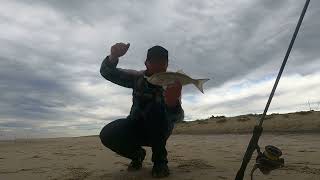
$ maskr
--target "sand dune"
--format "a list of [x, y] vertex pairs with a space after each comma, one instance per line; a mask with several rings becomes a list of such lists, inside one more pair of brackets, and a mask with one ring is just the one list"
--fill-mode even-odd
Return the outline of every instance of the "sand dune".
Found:
[[[184, 122], [177, 124], [174, 133], [177, 134], [210, 134], [233, 133], [251, 133], [254, 127], [258, 122], [260, 115], [250, 114], [233, 117], [225, 117], [223, 116], [213, 117], [206, 119], [189, 122]], [[305, 132], [316, 133], [320, 133], [320, 111], [303, 111], [299, 112], [284, 114], [272, 114], [266, 116], [263, 124], [264, 132], [270, 132], [274, 133], [277, 132], [281, 133], [288, 132], [294, 133], [292, 132], [300, 133]]]
[[[97, 179], [140, 180], [151, 179], [151, 150], [147, 148], [147, 156], [141, 171], [137, 172], [127, 172], [126, 168], [129, 161], [105, 148], [96, 135], [88, 137], [62, 138], [5, 141], [0, 141], [0, 180], [20, 180], [25, 179], [40, 180], [44, 179], [61, 180], [93, 180]], [[248, 115], [230, 118], [212, 118], [208, 120], [189, 123], [182, 123], [177, 126], [175, 133], [180, 133], [171, 136], [167, 144], [169, 164], [172, 173], [168, 180], [215, 180], [233, 179], [240, 165], [246, 147], [252, 134], [236, 134], [231, 132], [243, 132], [250, 131], [255, 120], [254, 115]], [[296, 180], [320, 180], [320, 133], [316, 133], [319, 128], [319, 112], [303, 112], [303, 113], [283, 115], [270, 115], [266, 121], [265, 128], [268, 133], [261, 134], [260, 143], [261, 148], [269, 144], [275, 145], [282, 149], [285, 160], [285, 167], [274, 171], [268, 176], [263, 175], [257, 170], [255, 174], [255, 179], [281, 180], [285, 179]], [[248, 167], [245, 179], [250, 179], [248, 175], [253, 165], [255, 155]], [[280, 134], [270, 133], [271, 131], [284, 133]], [[287, 127], [284, 131], [280, 131], [283, 127]], [[230, 134], [214, 134], [227, 132]]]

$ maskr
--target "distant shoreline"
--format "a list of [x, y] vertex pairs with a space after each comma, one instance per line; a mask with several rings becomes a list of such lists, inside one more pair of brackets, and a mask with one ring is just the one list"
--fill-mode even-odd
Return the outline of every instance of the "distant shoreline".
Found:
[[[204, 135], [237, 134], [251, 134], [253, 130], [254, 126], [258, 124], [259, 116], [262, 114], [247, 114], [232, 117], [218, 116], [213, 116], [209, 118], [191, 121], [185, 121], [176, 123], [173, 131], [173, 135]], [[299, 112], [294, 112], [281, 114], [275, 113], [266, 115], [263, 126], [263, 133], [268, 134], [316, 134], [320, 133], [320, 111], [301, 111]], [[86, 136], [62, 137], [36, 138], [21, 138], [4, 140], [0, 140], [0, 142], [16, 141], [47, 140], [52, 140], [64, 138], [69, 138], [94, 137], [94, 136], [98, 137], [98, 135], [90, 135]]]

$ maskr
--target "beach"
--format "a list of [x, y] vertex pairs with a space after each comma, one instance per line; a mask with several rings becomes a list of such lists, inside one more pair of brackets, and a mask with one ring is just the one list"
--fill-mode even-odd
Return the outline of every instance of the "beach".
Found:
[[[102, 145], [98, 136], [88, 136], [84, 137], [73, 137], [38, 139], [21, 139], [6, 141], [0, 141], [0, 180], [19, 180], [25, 179], [40, 180], [44, 179], [59, 180], [91, 180], [100, 179], [98, 180], [110, 179], [127, 180], [152, 179], [151, 174], [152, 165], [151, 158], [151, 151], [150, 147], [144, 147], [147, 151], [147, 155], [141, 170], [137, 172], [127, 172], [127, 165], [131, 162], [106, 148]], [[234, 178], [241, 164], [242, 159], [247, 146], [252, 135], [251, 133], [245, 133], [246, 128], [239, 126], [237, 131], [233, 133], [213, 133], [213, 123], [222, 128], [224, 122], [226, 129], [229, 119], [225, 121], [217, 123], [212, 120], [204, 121], [199, 124], [201, 121], [177, 124], [175, 132], [168, 140], [167, 145], [169, 164], [168, 164], [172, 174], [166, 179], [171, 180], [195, 180], [199, 179], [210, 180], [216, 179], [221, 180]], [[254, 174], [254, 179], [265, 180], [281, 180], [285, 179], [296, 180], [320, 180], [320, 134], [314, 129], [306, 129], [300, 132], [298, 130], [294, 131], [288, 128], [282, 132], [274, 128], [275, 133], [267, 129], [271, 123], [265, 122], [267, 130], [262, 135], [260, 139], [259, 144], [262, 149], [269, 144], [279, 147], [283, 153], [282, 157], [285, 159], [285, 166], [280, 169], [272, 171], [269, 175], [263, 175], [258, 169]], [[255, 152], [251, 161], [247, 168], [245, 179], [250, 179], [250, 172], [255, 162], [256, 154]], [[303, 118], [308, 119], [307, 116], [313, 115], [319, 112], [313, 112], [310, 114], [304, 114]], [[236, 121], [240, 123], [247, 123], [251, 120]], [[212, 128], [202, 128], [197, 126], [207, 125]], [[309, 128], [302, 125], [298, 127]]]

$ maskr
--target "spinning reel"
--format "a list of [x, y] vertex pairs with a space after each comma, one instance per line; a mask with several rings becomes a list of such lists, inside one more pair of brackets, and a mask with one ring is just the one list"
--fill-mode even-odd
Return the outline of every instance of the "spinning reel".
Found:
[[259, 169], [262, 173], [266, 175], [270, 173], [273, 170], [278, 169], [284, 166], [284, 159], [279, 157], [282, 155], [282, 151], [278, 148], [274, 146], [270, 145], [268, 145], [265, 147], [265, 151], [262, 153], [259, 146], [257, 148], [258, 155], [256, 159], [256, 162], [251, 172], [251, 180], [253, 179], [253, 174], [256, 169]]

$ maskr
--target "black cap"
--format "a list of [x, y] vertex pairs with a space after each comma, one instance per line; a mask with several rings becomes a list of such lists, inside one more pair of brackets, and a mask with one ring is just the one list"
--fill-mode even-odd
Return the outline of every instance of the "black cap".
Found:
[[168, 62], [168, 51], [164, 48], [162, 46], [158, 46], [158, 45], [156, 46], [151, 47], [153, 48], [148, 49], [147, 55], [147, 59], [145, 60], [149, 61], [152, 57], [153, 60], [159, 60], [166, 59]]

